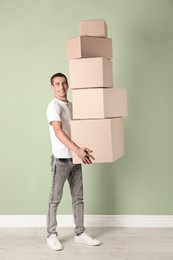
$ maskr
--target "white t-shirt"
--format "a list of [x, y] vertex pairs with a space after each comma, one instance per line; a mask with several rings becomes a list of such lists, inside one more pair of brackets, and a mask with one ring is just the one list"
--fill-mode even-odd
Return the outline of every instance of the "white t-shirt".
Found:
[[70, 124], [72, 116], [72, 103], [68, 101], [69, 102], [65, 102], [54, 98], [48, 105], [46, 112], [47, 118], [49, 125], [50, 136], [52, 145], [52, 151], [53, 155], [57, 158], [72, 158], [72, 151], [59, 141], [59, 140], [55, 135], [53, 128], [50, 124], [50, 122], [57, 121], [61, 121], [62, 123], [62, 128], [65, 133], [71, 138], [71, 126]]

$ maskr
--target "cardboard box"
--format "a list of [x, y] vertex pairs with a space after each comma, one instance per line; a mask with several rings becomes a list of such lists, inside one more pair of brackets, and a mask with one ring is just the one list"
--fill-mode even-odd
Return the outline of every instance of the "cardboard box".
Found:
[[72, 91], [73, 109], [73, 119], [93, 119], [119, 117], [124, 117], [128, 115], [127, 104], [127, 91], [126, 89], [116, 88], [94, 88], [92, 89], [73, 89]]
[[70, 88], [85, 88], [106, 87], [112, 87], [113, 85], [112, 61], [101, 57], [97, 57], [99, 58], [89, 58], [79, 59], [69, 60], [68, 65], [69, 63], [69, 70]]
[[79, 22], [79, 27], [80, 35], [83, 36], [90, 36], [103, 37], [107, 37], [107, 26], [104, 20], [102, 19], [99, 19], [95, 20], [84, 20]]
[[67, 60], [80, 58], [99, 57], [103, 57], [108, 59], [112, 59], [112, 39], [104, 38], [94, 37], [78, 36], [80, 37], [75, 37], [67, 40], [66, 43], [66, 52]]
[[[124, 135], [123, 118], [113, 118], [109, 119], [85, 120], [71, 120], [71, 133], [72, 139], [75, 143], [81, 147], [85, 147], [90, 149], [93, 151], [92, 154], [95, 158], [94, 163], [108, 162], [112, 162], [116, 160], [124, 155]], [[82, 163], [82, 160], [73, 152], [73, 163]]]

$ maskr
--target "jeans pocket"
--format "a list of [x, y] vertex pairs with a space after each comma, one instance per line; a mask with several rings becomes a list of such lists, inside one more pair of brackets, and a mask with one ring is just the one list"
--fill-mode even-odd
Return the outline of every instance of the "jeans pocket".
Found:
[[51, 172], [53, 172], [53, 166], [54, 160], [54, 156], [52, 155], [50, 159], [50, 162]]

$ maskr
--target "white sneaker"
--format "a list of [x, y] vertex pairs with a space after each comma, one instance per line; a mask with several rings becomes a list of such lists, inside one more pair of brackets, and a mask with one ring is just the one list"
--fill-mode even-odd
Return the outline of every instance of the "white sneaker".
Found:
[[50, 249], [58, 251], [63, 249], [63, 247], [59, 240], [58, 239], [57, 235], [55, 234], [50, 235], [47, 239], [47, 245], [48, 245]]
[[86, 244], [94, 246], [101, 245], [101, 242], [99, 240], [95, 239], [94, 239], [85, 232], [83, 233], [79, 236], [75, 236], [75, 242], [80, 243]]

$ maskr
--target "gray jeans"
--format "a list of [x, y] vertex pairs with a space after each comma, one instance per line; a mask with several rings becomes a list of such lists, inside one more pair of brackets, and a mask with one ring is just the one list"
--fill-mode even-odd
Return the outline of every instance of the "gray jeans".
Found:
[[51, 164], [52, 180], [51, 189], [48, 207], [47, 224], [47, 230], [48, 236], [52, 234], [57, 234], [56, 228], [57, 226], [57, 218], [56, 214], [58, 206], [61, 200], [63, 193], [63, 189], [65, 181], [68, 180], [72, 198], [72, 202], [73, 214], [75, 226], [75, 235], [79, 235], [83, 233], [85, 229], [84, 226], [84, 211], [83, 192], [83, 188], [82, 171], [81, 164], [73, 164], [71, 159], [66, 159], [64, 160], [56, 158], [53, 156], [51, 156]]

